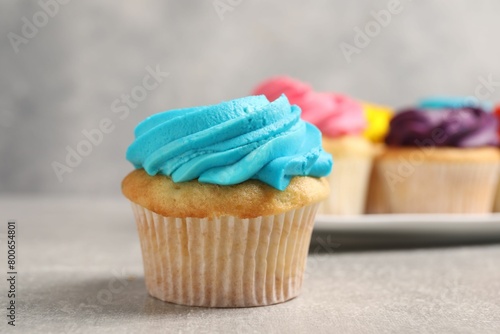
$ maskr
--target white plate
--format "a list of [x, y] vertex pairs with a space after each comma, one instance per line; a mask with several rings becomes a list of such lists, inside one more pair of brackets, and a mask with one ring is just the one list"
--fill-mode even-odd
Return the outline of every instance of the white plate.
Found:
[[500, 240], [500, 214], [472, 215], [426, 214], [378, 214], [376, 215], [342, 216], [326, 215], [317, 215], [314, 230], [315, 232], [324, 233], [337, 233], [354, 235], [359, 234], [365, 235], [372, 234], [389, 234], [406, 235], [410, 234], [442, 236], [450, 236], [461, 237], [467, 239], [474, 239], [480, 237]]

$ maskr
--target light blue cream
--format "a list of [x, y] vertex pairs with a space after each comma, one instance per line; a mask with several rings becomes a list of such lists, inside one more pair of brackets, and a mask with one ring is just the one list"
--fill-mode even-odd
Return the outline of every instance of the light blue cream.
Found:
[[419, 107], [425, 109], [455, 109], [471, 107], [484, 109], [485, 111], [490, 112], [493, 107], [492, 103], [487, 101], [482, 101], [472, 96], [466, 97], [454, 97], [438, 96], [423, 98], [419, 103]]
[[214, 105], [174, 110], [153, 115], [142, 122], [135, 129], [135, 140], [127, 150], [127, 159], [137, 168], [144, 168], [149, 175], [165, 174], [172, 177], [174, 182], [182, 182], [197, 179], [201, 182], [223, 185], [237, 184], [250, 179], [258, 179], [280, 190], [285, 190], [293, 176], [306, 176], [320, 177], [328, 175], [332, 167], [332, 157], [321, 148], [321, 133], [316, 127], [300, 119], [301, 110], [298, 106], [290, 105], [285, 95], [271, 103], [262, 95], [233, 100]]

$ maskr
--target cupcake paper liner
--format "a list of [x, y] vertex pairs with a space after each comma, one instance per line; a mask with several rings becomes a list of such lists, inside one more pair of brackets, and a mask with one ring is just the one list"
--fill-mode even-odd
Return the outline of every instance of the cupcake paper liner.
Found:
[[[425, 162], [417, 166], [410, 172], [401, 176], [401, 165], [399, 161], [382, 159], [377, 163], [376, 170], [379, 179], [380, 193], [379, 202], [384, 203], [390, 213], [490, 213], [493, 207], [499, 176], [499, 163], [453, 163]], [[398, 181], [391, 181], [390, 175], [397, 177]]]
[[496, 190], [496, 194], [494, 202], [493, 212], [497, 213], [500, 212], [500, 179], [499, 177], [499, 182]]
[[381, 214], [388, 213], [389, 210], [386, 197], [382, 195], [382, 188], [381, 190], [383, 180], [382, 178], [382, 174], [377, 170], [378, 168], [377, 160], [375, 158], [369, 181], [368, 192], [366, 202], [366, 214]]
[[372, 165], [372, 157], [361, 157], [345, 156], [347, 157], [334, 156], [334, 166], [331, 174], [326, 177], [330, 185], [331, 192], [329, 196], [325, 201], [321, 202], [318, 212], [322, 214], [347, 215], [358, 215], [364, 213], [369, 181]]
[[217, 218], [185, 218], [165, 217], [155, 213], [135, 203], [132, 203], [138, 229], [142, 252], [147, 290], [153, 296], [164, 301], [185, 305], [212, 307], [238, 307], [261, 306], [279, 303], [295, 297], [300, 293], [315, 216], [318, 204], [313, 204], [277, 215], [244, 219], [228, 216]]

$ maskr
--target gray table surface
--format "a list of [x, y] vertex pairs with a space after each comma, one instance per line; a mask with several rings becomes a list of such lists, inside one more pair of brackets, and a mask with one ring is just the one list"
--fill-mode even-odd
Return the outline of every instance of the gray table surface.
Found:
[[[124, 199], [104, 199], [8, 198], [4, 197], [0, 199], [1, 226], [0, 269], [6, 273], [6, 221], [13, 218], [18, 221], [18, 316], [15, 330], [6, 324], [5, 315], [1, 317], [0, 332], [39, 333], [47, 332], [90, 333], [294, 333], [500, 333], [500, 245], [463, 246], [398, 250], [375, 250], [359, 252], [347, 252], [335, 247], [309, 257], [306, 278], [301, 296], [287, 303], [268, 307], [241, 309], [214, 309], [186, 307], [165, 303], [148, 296], [144, 284], [140, 248], [130, 208]], [[6, 300], [7, 282], [2, 278], [0, 285], [3, 310]]]

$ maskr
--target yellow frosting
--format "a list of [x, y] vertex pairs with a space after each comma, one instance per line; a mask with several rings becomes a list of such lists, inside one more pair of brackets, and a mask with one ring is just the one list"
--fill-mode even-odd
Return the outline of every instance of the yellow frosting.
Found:
[[362, 103], [365, 115], [366, 116], [368, 125], [363, 134], [364, 137], [373, 142], [377, 143], [383, 141], [389, 129], [389, 123], [393, 115], [393, 110], [389, 107], [377, 105], [369, 103]]

